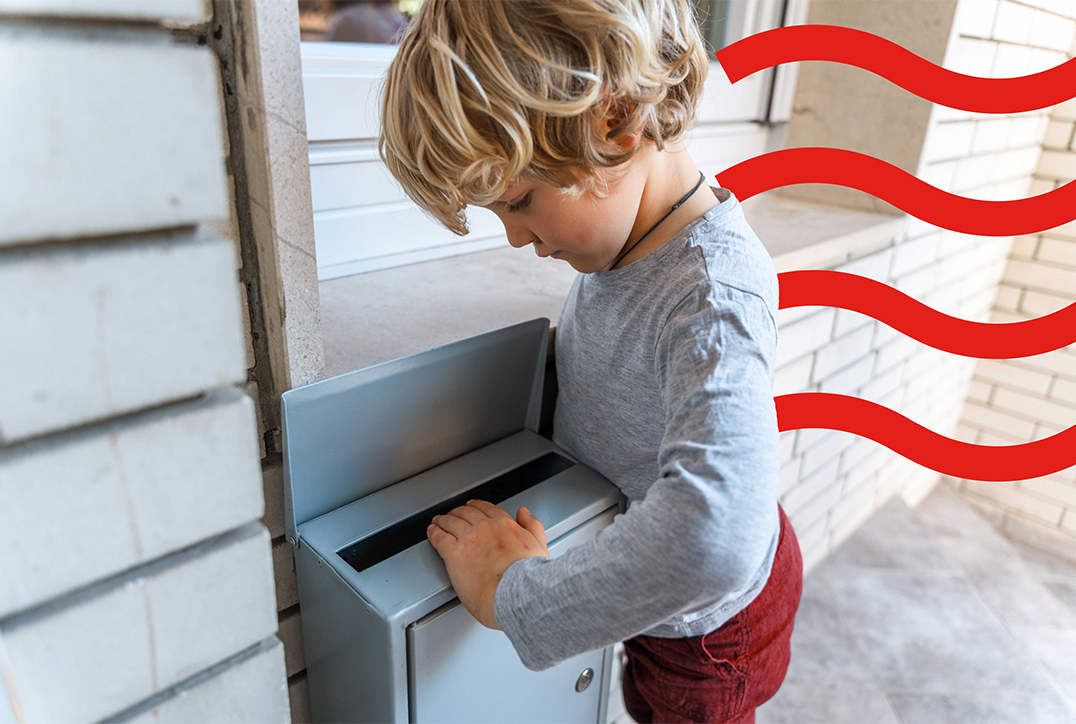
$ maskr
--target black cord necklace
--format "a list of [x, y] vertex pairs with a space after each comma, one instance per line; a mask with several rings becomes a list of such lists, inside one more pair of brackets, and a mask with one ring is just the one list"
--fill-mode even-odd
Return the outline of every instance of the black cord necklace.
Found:
[[705, 178], [703, 172], [700, 171], [700, 180], [691, 191], [690, 191], [675, 204], [672, 207], [667, 213], [634, 243], [617, 257], [609, 268], [610, 271], [615, 268], [617, 263], [637, 245], [650, 233], [692, 196], [702, 184]]

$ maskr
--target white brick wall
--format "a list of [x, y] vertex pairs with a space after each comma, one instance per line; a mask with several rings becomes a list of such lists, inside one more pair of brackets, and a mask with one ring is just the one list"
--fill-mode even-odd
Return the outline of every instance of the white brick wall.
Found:
[[[935, 350], [862, 315], [816, 308], [781, 310], [774, 395], [805, 391], [840, 392], [877, 402], [940, 434], [979, 444], [1010, 444], [1039, 438], [1076, 423], [1076, 356], [1070, 350], [1011, 361], [969, 359]], [[973, 321], [1012, 321], [1051, 312], [1076, 300], [1076, 232], [1064, 228], [1016, 239], [973, 236], [945, 230], [912, 218], [906, 234], [881, 251], [827, 267], [876, 278], [945, 313]], [[935, 106], [921, 158], [918, 176], [943, 190], [983, 199], [1021, 198], [1046, 191], [1076, 175], [1076, 101], [1053, 109], [1020, 114], [977, 114]], [[799, 535], [808, 569], [835, 547], [892, 494], [899, 494], [913, 506], [938, 481], [939, 475], [870, 440], [839, 432], [800, 430], [782, 437], [781, 499]], [[960, 0], [944, 67], [966, 74], [998, 77], [1024, 75], [1066, 61], [1076, 33], [1076, 5], [1066, 1]], [[1021, 524], [1035, 521], [1071, 541], [1076, 514], [1073, 502], [1076, 472], [1016, 483], [964, 483], [964, 494], [995, 511], [1011, 510]]]
[[30, 721], [90, 722], [113, 717], [143, 721], [284, 721], [290, 718], [286, 666], [277, 621], [270, 534], [258, 519], [263, 513], [255, 406], [235, 385], [245, 382], [262, 329], [252, 330], [240, 310], [248, 303], [236, 272], [239, 213], [228, 205], [220, 60], [205, 42], [210, 14], [227, 6], [198, 0], [0, 0], [0, 60], [6, 104], [0, 121], [0, 364], [0, 614], [0, 631], [10, 662], [9, 692]]
[[[974, 395], [967, 399], [960, 423], [968, 441], [980, 444], [1017, 444], [1042, 439], [1076, 424], [1076, 360], [1070, 347], [1046, 354], [1011, 360], [980, 360], [974, 371]], [[986, 510], [1008, 533], [1054, 548], [1058, 552], [1076, 559], [1076, 533], [1071, 524], [1076, 514], [1076, 467], [1052, 475], [1003, 485], [966, 480], [957, 481], [964, 496]], [[1015, 321], [1043, 316], [1076, 302], [1076, 243], [1066, 227], [1018, 239], [1008, 260], [994, 308], [995, 321]], [[1076, 150], [1071, 147], [1074, 124], [1067, 108], [1055, 108], [1043, 139], [1044, 149], [1031, 191], [1042, 194], [1076, 177]]]
[[[1014, 444], [1040, 439], [1076, 423], [1076, 386], [1072, 382], [1076, 361], [1066, 349], [1051, 353], [1014, 360], [982, 360], [977, 363], [971, 389], [960, 420], [961, 439], [982, 444]], [[1072, 303], [1076, 284], [1076, 256], [1069, 242], [1074, 238], [1067, 226], [1037, 235], [1015, 239], [998, 291], [990, 321], [1009, 322], [1045, 315]], [[986, 4], [964, 2], [963, 34], [1011, 42], [1027, 30], [1028, 55], [1000, 43], [993, 68], [998, 75], [1016, 75], [1025, 60], [1030, 73], [1063, 62], [1071, 51], [1076, 30], [1076, 7], [1059, 0], [1024, 3], [1001, 1], [995, 19], [993, 36], [982, 33], [988, 11]], [[962, 493], [985, 509], [1005, 529], [1074, 556], [1073, 532], [1065, 527], [1073, 508], [1074, 476], [1071, 469], [1054, 476], [1002, 485], [960, 480]], [[1033, 136], [1028, 113], [1012, 118], [1025, 127], [1009, 136], [1009, 146], [1031, 140], [1042, 143], [1042, 152], [1026, 195], [1040, 195], [1076, 177], [1076, 155], [1073, 151], [1075, 104], [1071, 101], [1056, 107]], [[962, 50], [965, 57], [985, 58], [988, 54], [984, 47]], [[1013, 158], [1011, 162], [1022, 171], [1029, 160]], [[1028, 10], [1014, 7], [1018, 4], [1034, 6], [1027, 24]]]

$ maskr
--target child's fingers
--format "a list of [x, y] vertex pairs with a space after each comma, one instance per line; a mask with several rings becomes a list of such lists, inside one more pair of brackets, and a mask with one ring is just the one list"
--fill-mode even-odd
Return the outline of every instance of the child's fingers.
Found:
[[[431, 524], [440, 529], [455, 539], [461, 539], [472, 526], [471, 522], [465, 519], [452, 514], [437, 515], [431, 520]], [[472, 515], [477, 515], [477, 512], [472, 512]]]
[[490, 517], [508, 516], [509, 514], [502, 508], [490, 502], [482, 500], [471, 500], [466, 504], [483, 512]]
[[455, 537], [438, 526], [431, 524], [427, 530], [427, 537], [434, 549], [444, 558], [443, 550], [445, 549], [445, 546], [456, 540]]
[[517, 521], [521, 527], [527, 530], [545, 547], [547, 544], [545, 530], [543, 525], [526, 507], [521, 507], [517, 514]]

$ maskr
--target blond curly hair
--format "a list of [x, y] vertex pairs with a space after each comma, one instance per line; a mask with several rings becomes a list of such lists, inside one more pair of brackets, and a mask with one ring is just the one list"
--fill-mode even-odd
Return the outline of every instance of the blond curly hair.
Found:
[[[609, 193], [608, 175], [599, 172], [628, 162], [643, 146], [639, 142], [626, 151], [612, 142], [617, 137], [639, 131], [660, 150], [694, 126], [696, 109], [709, 68], [708, 55], [689, 0], [425, 0], [402, 40], [385, 78], [378, 149], [382, 160], [407, 193], [421, 208], [457, 235], [467, 235], [465, 206], [484, 206], [501, 197], [512, 182], [525, 177], [577, 195], [588, 191], [600, 197]], [[613, 119], [608, 136], [601, 137], [600, 120]]]

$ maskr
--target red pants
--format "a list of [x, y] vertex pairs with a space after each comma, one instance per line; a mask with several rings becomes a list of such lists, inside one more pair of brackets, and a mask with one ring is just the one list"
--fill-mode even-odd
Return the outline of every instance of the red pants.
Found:
[[627, 657], [622, 684], [626, 711], [639, 724], [682, 722], [750, 724], [755, 723], [755, 708], [771, 698], [779, 689], [785, 677], [790, 657], [790, 639], [802, 589], [803, 563], [797, 538], [782, 508], [778, 505], [780, 524], [779, 541], [769, 579], [759, 594], [749, 605], [718, 628], [702, 636], [687, 638], [660, 638], [640, 635], [624, 642]]

